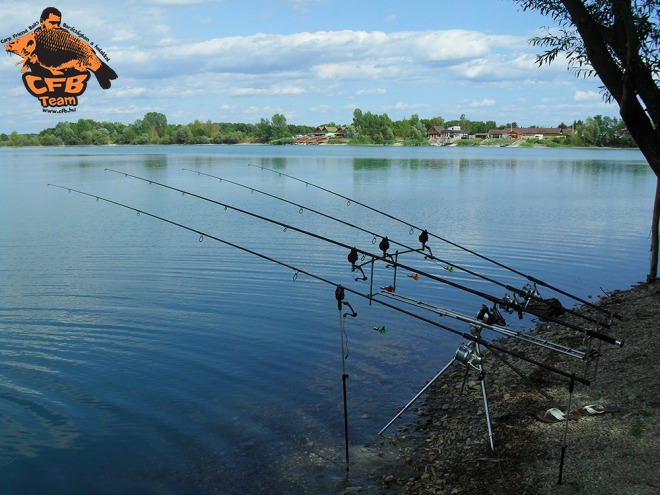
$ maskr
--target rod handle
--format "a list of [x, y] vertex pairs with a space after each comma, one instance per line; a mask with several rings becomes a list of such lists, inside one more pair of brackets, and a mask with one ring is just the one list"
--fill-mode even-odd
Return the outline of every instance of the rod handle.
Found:
[[615, 345], [621, 348], [624, 346], [624, 340], [614, 338], [598, 332], [587, 330], [586, 334], [590, 336], [598, 339], [610, 344]]

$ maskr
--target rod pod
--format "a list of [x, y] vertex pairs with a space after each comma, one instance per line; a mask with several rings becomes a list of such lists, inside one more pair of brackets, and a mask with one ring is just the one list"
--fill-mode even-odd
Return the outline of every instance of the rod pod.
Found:
[[[249, 254], [261, 259], [294, 271], [294, 281], [299, 273], [301, 273], [321, 282], [331, 285], [338, 289], [339, 285], [326, 278], [259, 252], [172, 220], [102, 196], [68, 187], [50, 183], [47, 185], [70, 192], [72, 192], [114, 205], [135, 212], [140, 216], [141, 214], [199, 235], [200, 242], [206, 237], [228, 246]], [[460, 331], [438, 322], [377, 299], [373, 299], [370, 295], [346, 287], [345, 291], [356, 295], [370, 301], [374, 301], [381, 305], [459, 336], [471, 342], [478, 343], [491, 350], [496, 350], [525, 361], [561, 376], [571, 378], [571, 389], [576, 381], [590, 386], [590, 381], [536, 360], [515, 351], [509, 350], [491, 342], [487, 342], [480, 338]], [[357, 316], [348, 302], [342, 302], [344, 290], [343, 286], [341, 291], [336, 291], [336, 295], [340, 317], [340, 328], [342, 332], [342, 374], [346, 375], [344, 365], [343, 330], [343, 317], [341, 313], [342, 303], [352, 310], [351, 316]], [[345, 417], [345, 432], [347, 432], [347, 413]], [[348, 445], [346, 441], [346, 454], [348, 462]], [[347, 472], [349, 467], [347, 462]]]
[[479, 379], [481, 386], [482, 397], [484, 402], [484, 411], [490, 448], [494, 451], [493, 436], [489, 413], [487, 397], [485, 386], [485, 373], [482, 363], [482, 357], [478, 342], [472, 342], [467, 345], [463, 344], [456, 351], [454, 358], [446, 365], [415, 395], [378, 433], [380, 436], [387, 429], [412, 406], [415, 401], [419, 399], [453, 364], [457, 362], [465, 367], [465, 377], [463, 383], [464, 387], [468, 370], [471, 367], [479, 372]]

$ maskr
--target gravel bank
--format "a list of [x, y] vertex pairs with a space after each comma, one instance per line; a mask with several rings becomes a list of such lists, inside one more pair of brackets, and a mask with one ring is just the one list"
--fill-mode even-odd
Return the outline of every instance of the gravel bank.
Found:
[[[381, 441], [378, 454], [370, 451], [367, 455], [381, 459], [381, 465], [371, 473], [377, 487], [349, 487], [344, 493], [426, 494], [587, 495], [654, 495], [660, 492], [660, 454], [658, 450], [658, 434], [660, 395], [655, 357], [659, 350], [660, 312], [660, 284], [641, 284], [629, 290], [614, 292], [596, 303], [624, 317], [622, 321], [615, 320], [608, 334], [625, 341], [623, 348], [603, 343], [599, 358], [591, 362], [587, 376], [592, 385], [576, 384], [570, 411], [594, 404], [614, 407], [618, 411], [588, 416], [584, 415], [568, 422], [562, 484], [558, 483], [566, 422], [544, 423], [537, 418], [554, 406], [566, 411], [570, 380], [520, 360], [507, 359], [529, 379], [523, 379], [502, 360], [489, 353], [484, 354], [485, 381], [493, 433], [494, 451], [489, 446], [481, 387], [476, 373], [471, 373], [464, 391], [460, 393], [463, 377], [462, 366], [456, 364], [431, 387], [427, 397], [415, 403], [418, 419], [417, 425], [400, 427], [393, 438]], [[506, 349], [514, 349], [545, 364], [584, 376], [585, 362], [515, 340], [505, 342]], [[581, 333], [551, 324], [540, 324], [531, 334], [568, 346], [583, 348]], [[579, 312], [593, 315], [596, 310], [582, 307]], [[568, 316], [566, 320], [583, 323], [577, 316]], [[551, 399], [541, 394], [537, 388], [542, 389]]]

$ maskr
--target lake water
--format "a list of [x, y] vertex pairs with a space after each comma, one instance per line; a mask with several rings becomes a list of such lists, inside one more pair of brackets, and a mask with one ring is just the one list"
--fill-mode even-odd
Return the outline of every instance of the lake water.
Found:
[[[121, 147], [0, 150], [0, 494], [339, 493], [344, 477], [342, 357], [335, 284], [368, 294], [371, 282], [354, 280], [344, 244], [378, 255], [378, 239], [345, 223], [417, 248], [419, 231], [361, 206], [260, 167], [274, 169], [341, 193], [586, 299], [642, 281], [647, 273], [650, 224], [655, 177], [637, 150], [492, 149], [470, 148], [204, 146], [200, 147]], [[453, 356], [461, 337], [348, 292], [346, 298], [359, 316], [343, 318], [350, 440], [355, 471], [359, 471], [359, 447], [377, 440], [377, 432]], [[396, 292], [472, 315], [488, 300], [422, 276], [417, 282], [401, 269]], [[518, 288], [527, 280], [434, 238], [428, 241], [434, 255]], [[506, 289], [408, 252], [399, 262], [501, 298]], [[106, 168], [137, 175], [265, 216], [335, 241], [328, 242], [153, 184], [110, 172]], [[344, 224], [232, 184], [182, 169], [186, 168], [238, 182], [339, 218]], [[79, 189], [165, 218], [206, 234], [202, 235], [109, 203], [47, 185]], [[374, 264], [373, 289], [393, 283], [393, 269]], [[211, 235], [282, 262], [276, 264], [212, 239]], [[506, 317], [512, 329], [530, 328], [532, 321]], [[542, 288], [543, 296], [557, 297], [569, 308], [575, 302]], [[469, 331], [462, 322], [441, 321], [461, 332]]]

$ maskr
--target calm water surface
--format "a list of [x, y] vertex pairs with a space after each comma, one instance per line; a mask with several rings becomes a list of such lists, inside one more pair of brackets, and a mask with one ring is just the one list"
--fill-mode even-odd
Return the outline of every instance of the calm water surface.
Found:
[[[55, 187], [51, 183], [105, 197], [223, 239], [360, 292], [369, 292], [369, 282], [353, 280], [346, 249], [193, 197], [105, 170], [112, 168], [208, 197], [373, 253], [379, 252], [373, 236], [263, 195], [182, 169], [191, 169], [249, 185], [417, 248], [419, 232], [358, 205], [258, 167], [276, 169], [354, 198], [586, 299], [645, 279], [655, 178], [639, 152], [610, 150], [303, 147], [234, 146], [230, 147], [124, 147], [0, 150], [0, 490], [1, 494], [272, 493], [338, 493], [343, 480], [343, 417], [339, 320], [333, 285], [148, 216]], [[378, 430], [450, 359], [461, 342], [460, 337], [349, 293], [346, 298], [359, 315], [346, 320], [349, 426], [355, 473], [360, 469], [359, 446], [375, 441]], [[423, 277], [418, 281], [399, 273], [397, 292], [473, 315], [486, 300]], [[521, 288], [525, 279], [433, 238], [429, 244], [436, 256]], [[399, 261], [500, 298], [505, 289], [407, 253]], [[392, 269], [376, 265], [373, 290], [392, 283]], [[508, 317], [511, 328], [528, 328], [532, 322]], [[464, 333], [464, 323], [442, 321]], [[542, 295], [558, 297], [569, 307], [571, 300], [546, 291]], [[388, 328], [384, 335], [374, 331], [373, 326]]]

